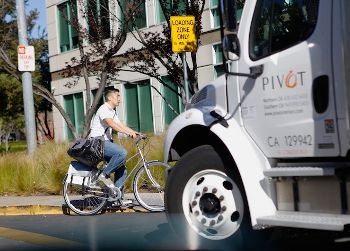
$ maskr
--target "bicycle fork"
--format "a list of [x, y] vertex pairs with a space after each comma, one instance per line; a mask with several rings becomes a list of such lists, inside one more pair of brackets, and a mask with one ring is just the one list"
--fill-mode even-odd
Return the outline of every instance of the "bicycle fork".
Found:
[[148, 177], [151, 181], [153, 186], [157, 188], [158, 190], [160, 187], [160, 186], [154, 179], [148, 168], [148, 164], [145, 159], [143, 154], [138, 144], [137, 143], [137, 148], [138, 150], [143, 163], [143, 165], [147, 174]]

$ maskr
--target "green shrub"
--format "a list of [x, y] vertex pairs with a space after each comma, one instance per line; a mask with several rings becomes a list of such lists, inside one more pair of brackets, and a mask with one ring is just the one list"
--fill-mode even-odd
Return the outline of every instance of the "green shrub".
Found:
[[32, 194], [59, 194], [62, 188], [62, 181], [70, 161], [70, 157], [66, 153], [68, 146], [67, 144], [63, 144], [47, 143], [47, 144], [39, 146], [34, 155], [29, 157], [25, 152], [10, 153], [0, 156], [0, 194], [21, 194], [25, 195]]
[[[66, 152], [70, 144], [47, 143], [38, 147], [38, 148], [33, 156], [29, 156], [24, 152], [17, 152], [0, 155], [0, 194], [34, 195], [35, 194], [62, 194], [62, 182], [68, 168], [69, 164], [72, 159], [68, 156]], [[156, 136], [150, 136], [147, 144], [144, 149], [145, 155], [147, 160], [162, 159], [163, 143], [163, 136]], [[128, 152], [128, 158], [136, 153], [136, 148], [132, 139], [128, 138], [122, 138], [115, 141], [124, 147]], [[128, 163], [127, 168], [130, 173], [134, 164], [136, 164], [136, 160], [133, 160]], [[131, 183], [131, 178], [126, 182], [126, 191], [130, 191]]]

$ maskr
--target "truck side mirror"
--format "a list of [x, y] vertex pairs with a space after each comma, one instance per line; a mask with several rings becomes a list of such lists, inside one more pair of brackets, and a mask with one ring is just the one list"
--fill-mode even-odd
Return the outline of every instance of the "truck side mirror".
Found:
[[235, 61], [239, 59], [240, 51], [239, 42], [238, 38], [236, 34], [228, 34], [226, 35], [225, 35], [222, 41], [223, 45], [223, 53], [226, 60], [228, 60]]
[[226, 60], [234, 61], [239, 59], [240, 50], [239, 49], [239, 41], [236, 34], [237, 30], [236, 7], [236, 0], [220, 0], [219, 4], [220, 6], [220, 11], [222, 23], [222, 27], [221, 31], [223, 51], [224, 56]]

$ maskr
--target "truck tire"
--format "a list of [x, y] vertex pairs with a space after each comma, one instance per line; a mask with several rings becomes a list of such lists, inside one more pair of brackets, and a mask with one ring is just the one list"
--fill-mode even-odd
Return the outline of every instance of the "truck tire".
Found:
[[210, 244], [220, 244], [214, 240], [220, 240], [220, 243], [228, 243], [242, 244], [242, 228], [251, 229], [250, 219], [243, 186], [240, 178], [238, 174], [234, 175], [234, 167], [226, 168], [225, 164], [219, 155], [211, 145], [202, 145], [191, 150], [182, 157], [171, 170], [166, 183], [165, 200], [165, 205], [168, 221], [173, 229], [183, 241], [189, 245], [188, 248], [198, 248], [200, 242], [206, 247]]

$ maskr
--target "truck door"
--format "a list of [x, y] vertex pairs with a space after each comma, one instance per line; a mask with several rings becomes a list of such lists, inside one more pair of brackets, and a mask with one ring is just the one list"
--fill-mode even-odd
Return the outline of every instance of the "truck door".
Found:
[[263, 74], [256, 79], [239, 77], [239, 85], [241, 104], [241, 112], [243, 124], [249, 134], [265, 154], [269, 157], [287, 157], [335, 156], [339, 155], [339, 144], [336, 119], [332, 70], [331, 40], [332, 0], [257, 0], [247, 3], [241, 21], [238, 35], [240, 39], [241, 53], [239, 61], [235, 63], [238, 72], [249, 72], [251, 67], [263, 65]]

